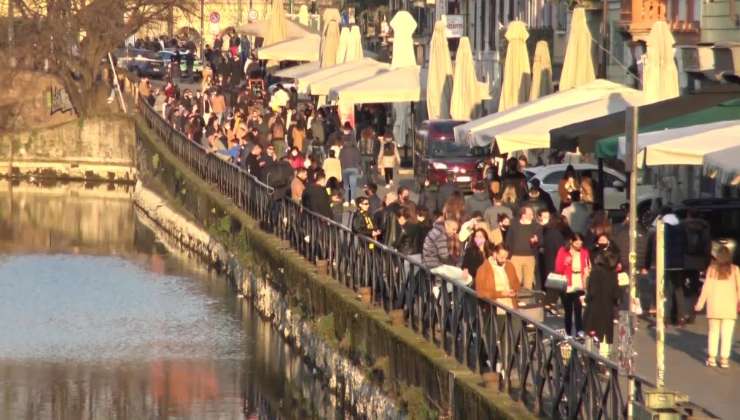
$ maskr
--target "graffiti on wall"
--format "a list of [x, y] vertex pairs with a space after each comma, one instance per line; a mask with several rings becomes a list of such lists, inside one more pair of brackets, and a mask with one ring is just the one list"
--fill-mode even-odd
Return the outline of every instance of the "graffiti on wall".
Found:
[[50, 86], [49, 91], [49, 103], [50, 115], [53, 115], [58, 112], [65, 113], [73, 111], [73, 107], [70, 100], [69, 95], [63, 87], [55, 86]]

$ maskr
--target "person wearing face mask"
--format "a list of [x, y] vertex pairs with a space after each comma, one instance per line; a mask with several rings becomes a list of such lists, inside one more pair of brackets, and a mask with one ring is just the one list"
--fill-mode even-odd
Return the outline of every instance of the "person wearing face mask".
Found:
[[[559, 249], [555, 262], [555, 272], [564, 275], [567, 280], [567, 286], [563, 296], [563, 304], [565, 311], [565, 315], [564, 324], [567, 335], [583, 335], [582, 299], [591, 268], [590, 256], [588, 251], [583, 245], [583, 238], [581, 234], [573, 232], [567, 244]], [[573, 321], [575, 321], [575, 329], [573, 329]]]
[[511, 224], [511, 218], [506, 214], [500, 214], [497, 220], [496, 227], [491, 232], [490, 239], [493, 245], [497, 245], [504, 242]]
[[[618, 261], [621, 259], [621, 254], [620, 250], [615, 243], [612, 242], [606, 232], [604, 232], [597, 235], [593, 248], [590, 250], [592, 263], [594, 262], [599, 254], [607, 252], [616, 256]], [[621, 273], [622, 269], [621, 264], [618, 262], [616, 265], [616, 271]]]
[[477, 272], [485, 259], [485, 246], [489, 241], [487, 232], [481, 228], [476, 228], [468, 240], [466, 241], [464, 254], [461, 268], [469, 274], [473, 278], [475, 278]]

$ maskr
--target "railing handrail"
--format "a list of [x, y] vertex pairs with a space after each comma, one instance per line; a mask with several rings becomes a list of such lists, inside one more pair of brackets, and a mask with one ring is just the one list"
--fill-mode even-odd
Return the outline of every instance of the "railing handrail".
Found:
[[[430, 279], [441, 288], [447, 288], [450, 284], [453, 290], [448, 293], [439, 293], [439, 297], [430, 295], [430, 289], [424, 289], [420, 295], [412, 297], [413, 301], [407, 301], [406, 305], [427, 305], [427, 312], [423, 313], [422, 319], [413, 320], [410, 308], [407, 323], [426, 322], [432, 324], [418, 327], [414, 324], [413, 329], [433, 341], [447, 352], [459, 354], [458, 335], [464, 334], [456, 330], [452, 331], [452, 344], [444, 334], [438, 343], [435, 332], [424, 331], [428, 328], [448, 323], [457, 323], [465, 310], [465, 302], [474, 303], [475, 308], [488, 308], [489, 318], [499, 309], [505, 310], [507, 322], [503, 331], [488, 337], [497, 341], [489, 344], [493, 353], [486, 351], [491, 362], [495, 359], [507, 364], [512, 369], [519, 369], [518, 375], [524, 374], [524, 387], [531, 378], [530, 385], [536, 388], [534, 399], [543, 399], [542, 395], [536, 396], [537, 392], [542, 393], [546, 385], [555, 386], [555, 390], [550, 389], [550, 393], [554, 393], [562, 396], [566, 387], [571, 393], [570, 387], [579, 386], [583, 387], [599, 379], [591, 378], [586, 370], [600, 366], [611, 373], [605, 380], [610, 382], [604, 391], [592, 391], [605, 394], [596, 396], [599, 401], [589, 401], [590, 407], [582, 408], [583, 401], [578, 402], [576, 407], [571, 407], [571, 398], [590, 398], [581, 396], [576, 393], [568, 396], [568, 400], [562, 400], [555, 394], [555, 406], [550, 409], [552, 415], [556, 416], [557, 410], [565, 410], [569, 413], [581, 413], [581, 410], [593, 410], [602, 414], [601, 417], [626, 418], [626, 400], [621, 394], [618, 380], [611, 377], [619, 375], [620, 369], [617, 363], [588, 348], [583, 344], [520, 311], [479, 295], [471, 288], [453, 279], [437, 274], [433, 274], [429, 268], [394, 249], [369, 237], [355, 233], [347, 226], [310, 210], [287, 197], [278, 199], [273, 196], [275, 190], [241, 167], [230, 162], [213, 157], [227, 169], [248, 180], [246, 185], [239, 184], [238, 188], [249, 188], [249, 182], [265, 196], [257, 196], [254, 204], [247, 201], [251, 198], [246, 198], [245, 205], [254, 206], [281, 203], [280, 210], [295, 217], [287, 231], [282, 232], [283, 238], [297, 232], [302, 219], [309, 225], [307, 229], [318, 236], [330, 235], [322, 241], [317, 239], [320, 244], [312, 246], [328, 247], [337, 246], [338, 242], [342, 242], [342, 246], [354, 247], [360, 249], [373, 249], [378, 256], [374, 268], [381, 270], [381, 276], [383, 268], [390, 269], [387, 273], [405, 276], [421, 276], [422, 279]], [[570, 357], [566, 363], [565, 357], [555, 356], [556, 360], [551, 360], [543, 367], [544, 360], [528, 360], [533, 356], [519, 353], [505, 354], [506, 360], [501, 360], [501, 340], [506, 341], [506, 345], [537, 346], [551, 346], [551, 351], [564, 345], [569, 346], [572, 352], [579, 356], [578, 361]], [[188, 139], [174, 128], [166, 119], [144, 100], [140, 100], [138, 109], [150, 125], [159, 124], [167, 128], [167, 135], [176, 137], [179, 145], [188, 144], [194, 145], [199, 152], [205, 155], [213, 155], [205, 147]], [[519, 332], [512, 332], [516, 323], [532, 326], [540, 342], [536, 343], [523, 342], [524, 336], [518, 337]], [[272, 215], [263, 208], [255, 210], [250, 207], [251, 211], [256, 211], [262, 222], [269, 222]], [[633, 375], [638, 387], [638, 391], [642, 392], [642, 386], [655, 387], [647, 380], [637, 375]], [[565, 375], [561, 382], [554, 385], [548, 375]], [[291, 245], [298, 250], [302, 246], [306, 247], [301, 236], [300, 240], [294, 239]], [[303, 249], [307, 258], [316, 257], [316, 250]], [[512, 373], [508, 373], [507, 383], [499, 386], [508, 389], [511, 385]], [[248, 191], [237, 191], [240, 199], [250, 196]], [[351, 286], [345, 278], [344, 284], [352, 288], [356, 281], [361, 282], [368, 279], [354, 279]], [[438, 311], [435, 305], [441, 305], [445, 311], [453, 311], [454, 315]], [[480, 314], [467, 322], [484, 322]], [[457, 299], [454, 310], [449, 295], [454, 295]], [[612, 412], [616, 407], [604, 407], [615, 404], [622, 405], [617, 412]], [[477, 346], [484, 345], [482, 337], [477, 337]], [[385, 307], [393, 305], [384, 301], [382, 305], [386, 311], [391, 310]], [[171, 149], [176, 146], [167, 139], [165, 139]], [[341, 276], [337, 271], [333, 276], [339, 281]], [[462, 351], [469, 351], [468, 345], [464, 343]], [[219, 186], [219, 188], [234, 188], [232, 179], [232, 186]], [[544, 413], [544, 408], [539, 406], [540, 415]], [[280, 229], [280, 223], [276, 223], [274, 229]], [[390, 286], [380, 284], [381, 289]], [[359, 256], [356, 258], [370, 258], [367, 256]], [[400, 287], [405, 288], [408, 284], [401, 284]], [[477, 326], [478, 330], [483, 328], [482, 324]], [[605, 414], [609, 409], [612, 415]], [[450, 325], [450, 329], [459, 328]], [[539, 372], [543, 368], [548, 372]], [[317, 223], [322, 227], [319, 231]], [[421, 285], [422, 289], [429, 286]], [[494, 325], [498, 322], [493, 318]], [[549, 360], [554, 356], [550, 353]], [[543, 344], [548, 340], [550, 344]], [[576, 369], [572, 373], [569, 369]], [[240, 208], [243, 203], [238, 203]], [[610, 402], [605, 402], [608, 397]], [[391, 283], [391, 286], [399, 286]]]

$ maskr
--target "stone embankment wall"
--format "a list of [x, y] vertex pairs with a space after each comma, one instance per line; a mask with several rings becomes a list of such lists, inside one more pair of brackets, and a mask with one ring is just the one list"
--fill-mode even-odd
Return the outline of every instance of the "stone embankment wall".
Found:
[[362, 370], [325, 341], [314, 324], [290, 309], [283, 293], [276, 289], [264, 272], [258, 273], [251, 269], [245, 270], [237, 256], [228, 252], [225, 247], [211, 236], [211, 234], [172, 209], [164, 199], [138, 182], [134, 194], [134, 202], [139, 209], [182, 246], [188, 249], [213, 265], [222, 269], [227, 279], [239, 293], [251, 299], [261, 315], [270, 320], [274, 327], [302, 353], [327, 378], [328, 386], [334, 391], [343, 396], [345, 404], [349, 405], [357, 414], [370, 418], [400, 418], [401, 414], [394, 401], [383, 394], [381, 389], [372, 382]]
[[[336, 372], [347, 372], [344, 376], [330, 374], [329, 382], [344, 384], [338, 388], [348, 391], [346, 400], [371, 413], [370, 418], [387, 418], [379, 414], [377, 404], [370, 395], [376, 395], [368, 380], [396, 399], [412, 418], [501, 419], [526, 419], [534, 417], [524, 406], [492, 388], [483, 388], [480, 375], [474, 373], [408, 328], [392, 324], [389, 315], [381, 309], [362, 303], [354, 292], [324, 274], [278, 238], [263, 231], [257, 223], [191, 171], [171, 153], [142, 120], [137, 118], [137, 162], [140, 177], [146, 185], [167, 201], [167, 206], [200, 227], [201, 232], [177, 233], [184, 222], [178, 221], [171, 222], [173, 233], [184, 238], [183, 243], [194, 242], [204, 255], [214, 255], [213, 264], [231, 273], [238, 291], [252, 296], [265, 313], [290, 336], [294, 336], [296, 345], [316, 353], [318, 366], [336, 366]], [[220, 245], [205, 241], [205, 232]], [[342, 355], [339, 359], [325, 349], [329, 349]]]
[[130, 118], [122, 116], [112, 116], [104, 118], [94, 118], [67, 122], [55, 126], [2, 133], [0, 137], [0, 176], [24, 176], [121, 181], [134, 181], [136, 177], [135, 164], [135, 135], [133, 122]]

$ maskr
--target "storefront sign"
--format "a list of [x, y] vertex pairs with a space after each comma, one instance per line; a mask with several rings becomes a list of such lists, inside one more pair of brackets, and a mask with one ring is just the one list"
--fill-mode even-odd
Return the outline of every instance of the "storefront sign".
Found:
[[447, 23], [447, 30], [446, 32], [447, 38], [461, 38], [464, 34], [464, 17], [461, 15], [446, 15]]

